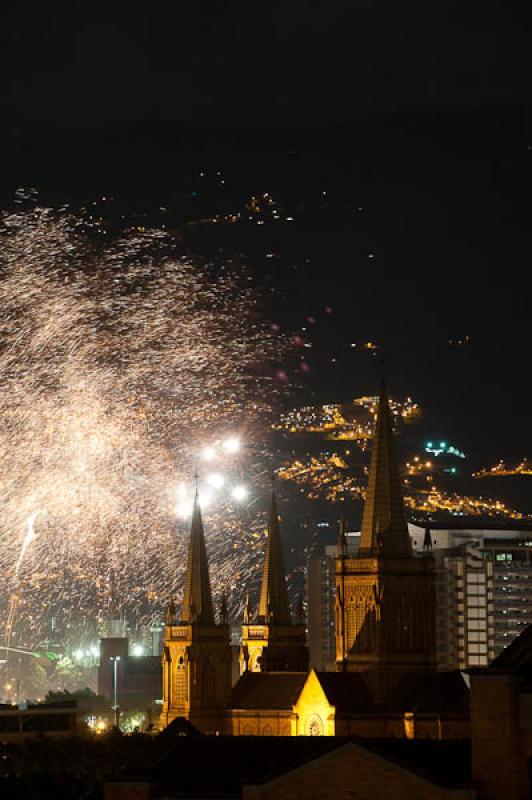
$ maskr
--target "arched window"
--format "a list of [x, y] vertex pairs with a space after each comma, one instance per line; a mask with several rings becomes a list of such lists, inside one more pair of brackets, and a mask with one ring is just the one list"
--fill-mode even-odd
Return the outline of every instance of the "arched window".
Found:
[[175, 703], [178, 705], [185, 705], [187, 698], [187, 669], [182, 656], [181, 656], [175, 666]]
[[311, 736], [324, 736], [324, 727], [323, 722], [320, 716], [314, 713], [307, 721], [306, 731], [306, 735]]

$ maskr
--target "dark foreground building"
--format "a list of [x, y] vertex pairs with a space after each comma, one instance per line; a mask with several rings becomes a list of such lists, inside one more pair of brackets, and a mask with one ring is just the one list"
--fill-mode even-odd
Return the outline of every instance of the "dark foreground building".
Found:
[[0, 705], [0, 742], [7, 742], [42, 734], [53, 736], [66, 736], [74, 734], [77, 728], [78, 709], [76, 701], [64, 701], [66, 702], [29, 703], [22, 706]]
[[532, 795], [532, 626], [530, 626], [486, 668], [471, 671], [471, 714], [473, 778], [479, 789], [480, 797], [486, 800], [528, 800]]
[[184, 728], [181, 720], [177, 719], [160, 735], [161, 745], [151, 764], [116, 781], [106, 783], [104, 800], [162, 800], [166, 798], [218, 798], [254, 800], [301, 798], [308, 800], [331, 798], [362, 800], [372, 797], [393, 800], [430, 800], [434, 798], [452, 798], [456, 800], [473, 800], [474, 794], [470, 787], [469, 748], [467, 743], [381, 739], [369, 741], [351, 738], [216, 737], [192, 734]]

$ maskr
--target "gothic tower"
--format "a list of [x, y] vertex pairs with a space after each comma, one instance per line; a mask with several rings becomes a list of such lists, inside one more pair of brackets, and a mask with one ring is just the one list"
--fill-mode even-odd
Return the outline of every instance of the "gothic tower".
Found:
[[398, 472], [394, 454], [392, 424], [386, 388], [382, 383], [362, 524], [359, 552], [356, 558], [347, 555], [343, 530], [340, 535], [336, 571], [336, 655], [337, 671], [362, 671], [376, 702], [384, 702], [405, 673], [435, 669], [435, 619], [434, 564], [430, 552], [423, 558], [413, 557]]
[[197, 491], [194, 503], [185, 580], [184, 595], [180, 618], [176, 618], [173, 602], [169, 606], [167, 614], [163, 659], [163, 708], [160, 721], [164, 727], [177, 717], [184, 717], [205, 733], [221, 732], [223, 728], [223, 719], [231, 688], [231, 662], [230, 633], [224, 601], [219, 625], [215, 623], [202, 519]]
[[299, 610], [299, 617], [295, 625], [292, 621], [289, 605], [276, 499], [275, 493], [272, 489], [268, 528], [268, 536], [262, 578], [258, 612], [254, 621], [252, 609], [248, 598], [245, 605], [242, 644], [240, 655], [241, 674], [247, 670], [267, 672], [280, 671], [306, 671], [308, 667], [308, 653], [302, 607]]

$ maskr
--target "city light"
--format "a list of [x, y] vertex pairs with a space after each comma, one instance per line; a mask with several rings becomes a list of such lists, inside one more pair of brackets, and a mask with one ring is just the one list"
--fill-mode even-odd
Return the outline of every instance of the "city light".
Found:
[[504, 476], [532, 476], [532, 460], [524, 458], [520, 463], [513, 465], [509, 465], [504, 462], [504, 460], [500, 460], [497, 464], [490, 468], [484, 468], [477, 472], [473, 473], [473, 478], [478, 478]]
[[443, 453], [444, 454], [452, 455], [462, 459], [466, 458], [465, 453], [452, 445], [448, 445], [446, 441], [440, 441], [438, 445], [431, 441], [428, 441], [425, 446], [425, 452], [432, 453], [437, 457]]
[[249, 493], [247, 488], [243, 485], [239, 485], [234, 487], [231, 493], [233, 499], [239, 502], [243, 502], [247, 498]]
[[215, 459], [216, 457], [216, 453], [215, 449], [211, 446], [207, 446], [203, 448], [202, 455], [203, 459], [207, 461], [211, 461]]
[[132, 647], [132, 655], [136, 657], [141, 657], [145, 655], [145, 651], [144, 646], [140, 643], [135, 643]]
[[223, 448], [227, 453], [234, 454], [240, 451], [241, 445], [240, 440], [236, 437], [228, 437], [223, 443]]
[[[351, 404], [326, 404], [322, 406], [307, 406], [293, 409], [287, 413], [282, 415], [278, 424], [273, 425], [274, 430], [286, 431], [290, 433], [303, 434], [311, 433], [325, 436], [325, 438], [337, 441], [342, 440], [351, 440], [361, 444], [372, 438], [374, 430], [376, 412], [379, 398], [375, 396], [371, 397], [364, 396], [353, 400]], [[403, 402], [390, 400], [390, 407], [395, 421], [408, 421], [419, 413], [419, 405], [410, 398]]]
[[[185, 484], [181, 484], [178, 488], [178, 495], [175, 507], [175, 513], [183, 520], [189, 519], [192, 515], [194, 503], [194, 493], [191, 486], [189, 489]], [[201, 510], [205, 511], [212, 505], [216, 497], [215, 493], [212, 489], [206, 488], [202, 488], [198, 493], [198, 502]]]
[[215, 489], [220, 489], [224, 486], [225, 482], [225, 478], [222, 474], [218, 473], [212, 473], [206, 477], [206, 482]]
[[186, 487], [182, 482], [178, 488], [178, 497], [176, 505], [176, 512], [179, 517], [186, 520], [192, 511], [192, 499]]

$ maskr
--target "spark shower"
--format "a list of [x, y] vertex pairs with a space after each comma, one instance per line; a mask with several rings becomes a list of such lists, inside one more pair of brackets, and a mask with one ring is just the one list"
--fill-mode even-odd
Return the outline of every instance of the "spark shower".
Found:
[[[178, 488], [190, 481], [197, 464], [197, 454], [228, 432], [249, 437], [260, 435], [277, 392], [274, 365], [284, 346], [281, 338], [257, 315], [257, 297], [247, 281], [228, 266], [200, 265], [180, 256], [171, 237], [158, 230], [112, 238], [90, 228], [84, 219], [63, 211], [36, 208], [4, 214], [0, 229], [0, 560], [5, 582], [2, 603], [9, 610], [9, 637], [15, 608], [23, 604], [26, 628], [17, 635], [33, 645], [43, 634], [43, 625], [50, 614], [63, 614], [65, 619], [124, 611], [143, 617], [150, 597], [163, 603], [174, 590], [182, 567], [186, 538], [176, 508]], [[207, 533], [220, 587], [238, 578], [247, 538], [257, 548], [253, 530], [262, 523], [250, 513], [244, 523], [230, 494], [213, 511]], [[243, 459], [242, 453], [226, 454], [228, 459]]]

